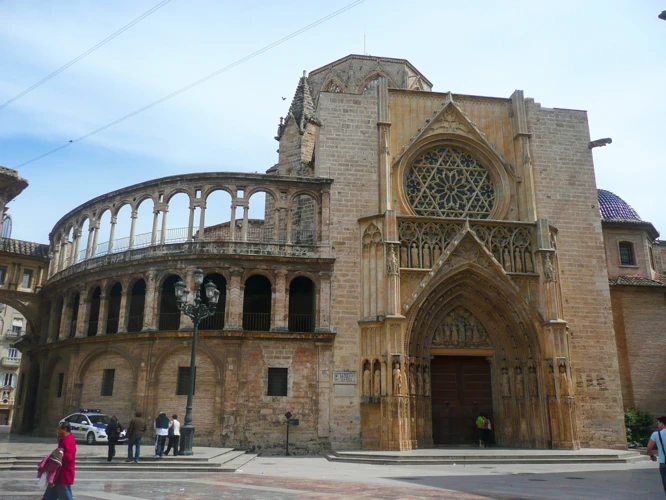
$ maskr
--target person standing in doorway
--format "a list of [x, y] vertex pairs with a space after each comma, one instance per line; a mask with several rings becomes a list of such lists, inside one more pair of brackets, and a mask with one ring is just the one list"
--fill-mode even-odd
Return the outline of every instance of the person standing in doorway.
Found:
[[173, 446], [173, 455], [176, 456], [180, 453], [178, 451], [180, 432], [180, 423], [176, 414], [174, 414], [169, 424], [168, 437], [168, 445], [164, 455], [168, 455]]
[[58, 448], [63, 449], [62, 464], [60, 472], [55, 479], [54, 484], [48, 484], [47, 488], [41, 500], [73, 500], [71, 487], [74, 483], [76, 456], [76, 444], [74, 436], [71, 433], [71, 426], [69, 422], [62, 422], [57, 426]]
[[154, 427], [156, 435], [156, 439], [155, 458], [162, 458], [166, 441], [168, 434], [169, 424], [169, 420], [165, 412], [160, 412], [160, 413], [155, 420]]
[[[132, 462], [139, 463], [141, 441], [146, 429], [146, 423], [142, 416], [142, 411], [135, 411], [135, 417], [130, 422], [127, 432], [128, 452], [128, 457], [126, 462]], [[135, 453], [133, 454], [133, 448]]]
[[108, 456], [107, 461], [111, 462], [116, 453], [116, 445], [120, 437], [120, 433], [122, 432], [122, 427], [118, 421], [117, 417], [114, 414], [111, 418], [111, 422], [106, 426], [106, 432], [108, 439]]
[[484, 413], [480, 413], [476, 420], [476, 425], [478, 434], [479, 444], [479, 448], [485, 448], [485, 440], [486, 434], [484, 424], [486, 417]]
[[490, 419], [485, 415], [483, 423], [483, 437], [484, 445], [486, 448], [490, 447], [493, 442], [492, 435], [492, 425]]
[[[666, 449], [664, 445], [666, 442], [666, 416], [662, 416], [657, 419], [658, 431], [653, 432], [647, 446], [647, 453], [651, 460], [659, 463], [659, 469], [665, 493], [666, 493]], [[653, 454], [653, 450], [656, 444], [658, 451], [658, 458]]]

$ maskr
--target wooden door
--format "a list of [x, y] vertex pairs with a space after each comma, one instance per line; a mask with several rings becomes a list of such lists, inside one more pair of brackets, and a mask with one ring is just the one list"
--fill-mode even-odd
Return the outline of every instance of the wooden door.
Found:
[[492, 393], [490, 369], [490, 365], [484, 357], [465, 356], [435, 356], [431, 363], [432, 403], [432, 416], [433, 440], [435, 444], [473, 444], [478, 443], [475, 421], [480, 412], [484, 412], [494, 424], [492, 409]]

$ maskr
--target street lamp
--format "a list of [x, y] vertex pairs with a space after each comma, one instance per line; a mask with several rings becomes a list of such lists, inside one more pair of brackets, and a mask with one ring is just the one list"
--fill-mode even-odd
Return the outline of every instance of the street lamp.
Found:
[[210, 281], [204, 286], [207, 303], [202, 303], [200, 289], [204, 279], [204, 272], [198, 267], [194, 272], [196, 291], [193, 303], [188, 302], [190, 291], [182, 280], [174, 284], [178, 310], [193, 320], [193, 332], [187, 401], [184, 423], [181, 429], [181, 445], [180, 455], [192, 455], [193, 434], [195, 429], [192, 423], [192, 404], [195, 380], [196, 358], [196, 350], [199, 322], [214, 314], [220, 293], [215, 284]]

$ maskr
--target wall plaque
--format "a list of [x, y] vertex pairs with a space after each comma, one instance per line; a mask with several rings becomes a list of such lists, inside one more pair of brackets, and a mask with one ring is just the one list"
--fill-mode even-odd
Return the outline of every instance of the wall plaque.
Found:
[[334, 370], [333, 374], [334, 376], [333, 381], [334, 385], [357, 385], [357, 371], [341, 370]]

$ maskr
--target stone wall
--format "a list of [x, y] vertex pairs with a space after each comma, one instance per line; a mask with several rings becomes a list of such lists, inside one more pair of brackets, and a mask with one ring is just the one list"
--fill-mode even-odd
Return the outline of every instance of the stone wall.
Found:
[[[558, 228], [558, 253], [564, 317], [570, 327], [573, 376], [576, 386], [578, 428], [581, 445], [585, 447], [622, 447], [625, 443], [625, 436], [620, 383], [607, 273], [592, 154], [588, 148], [589, 132], [586, 112], [580, 111], [543, 108], [532, 100], [526, 100], [526, 107], [529, 131], [532, 135], [531, 150], [538, 218], [546, 218]], [[587, 381], [604, 379], [603, 386]]]
[[[357, 370], [359, 365], [359, 351], [360, 331], [358, 323], [361, 303], [360, 264], [360, 235], [358, 223], [359, 218], [378, 213], [378, 166], [377, 99], [375, 95], [357, 95], [322, 93], [319, 99], [317, 115], [323, 124], [316, 153], [316, 175], [335, 178], [331, 190], [330, 213], [330, 234], [332, 255], [336, 260], [332, 280], [331, 323], [337, 333], [334, 348], [334, 369], [339, 370]], [[331, 408], [331, 445], [333, 449], [360, 449], [360, 406], [357, 388], [353, 386], [334, 386]]]

